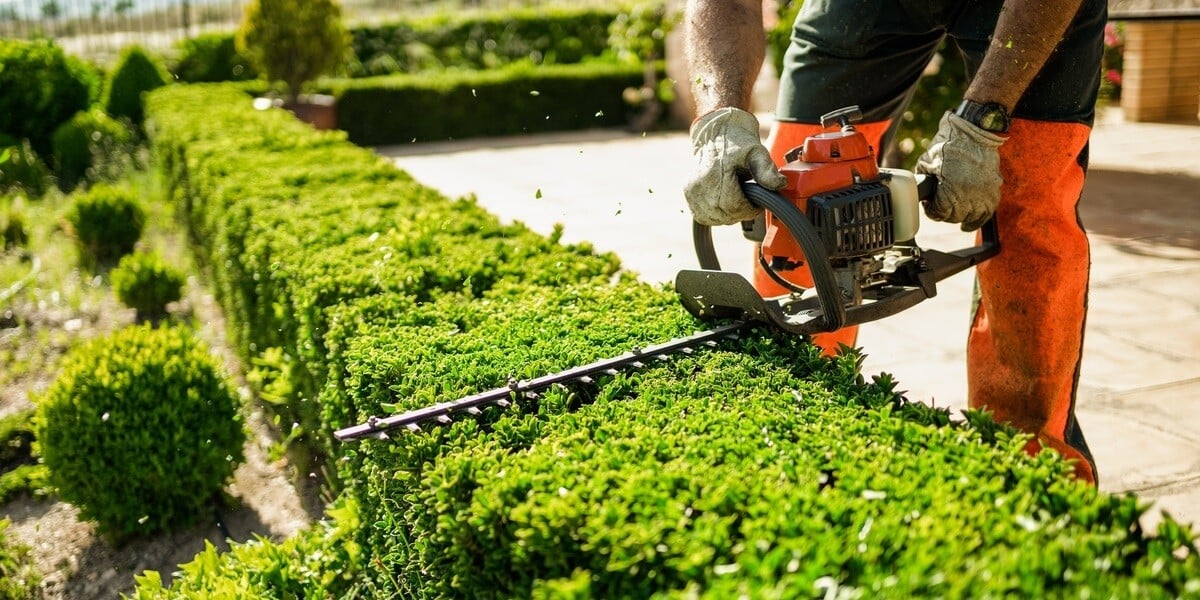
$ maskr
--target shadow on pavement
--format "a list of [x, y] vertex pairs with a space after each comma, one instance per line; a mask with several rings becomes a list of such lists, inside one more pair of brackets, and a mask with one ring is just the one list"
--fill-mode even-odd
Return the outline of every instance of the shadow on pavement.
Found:
[[1090, 233], [1130, 240], [1137, 240], [1140, 245], [1166, 246], [1200, 250], [1200, 178], [1177, 174], [1127, 172], [1103, 169], [1089, 169], [1079, 211], [1084, 226]]

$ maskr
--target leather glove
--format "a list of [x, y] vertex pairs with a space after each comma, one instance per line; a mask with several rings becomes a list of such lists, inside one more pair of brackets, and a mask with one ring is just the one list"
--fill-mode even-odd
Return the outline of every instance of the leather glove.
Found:
[[695, 221], [703, 225], [727, 225], [754, 219], [761, 211], [746, 199], [739, 186], [739, 182], [752, 179], [768, 189], [777, 190], [785, 186], [787, 181], [775, 166], [769, 152], [760, 140], [758, 121], [751, 113], [735, 108], [722, 108], [704, 115], [694, 123], [691, 129], [694, 156], [698, 164], [694, 176], [685, 186], [684, 192]]
[[925, 213], [933, 220], [960, 223], [962, 231], [973, 231], [983, 226], [991, 217], [999, 204], [1002, 179], [1000, 169], [999, 148], [1006, 138], [978, 127], [951, 112], [947, 112], [940, 121], [938, 131], [931, 146], [918, 160], [916, 172], [937, 176], [939, 183], [935, 198], [925, 203]]

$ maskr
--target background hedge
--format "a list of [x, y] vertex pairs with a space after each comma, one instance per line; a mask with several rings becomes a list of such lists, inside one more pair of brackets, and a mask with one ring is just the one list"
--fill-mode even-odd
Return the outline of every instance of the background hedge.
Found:
[[643, 74], [641, 66], [597, 63], [584, 65], [531, 67], [525, 64], [492, 71], [453, 71], [434, 74], [331, 81], [328, 90], [337, 97], [338, 128], [347, 132], [352, 143], [369, 146], [477, 137], [625, 126], [634, 110], [622, 100], [624, 89], [641, 85]]
[[[1145, 506], [1132, 496], [1108, 496], [1068, 478], [1069, 467], [1050, 452], [1030, 458], [1021, 451], [1025, 439], [972, 412], [965, 420], [904, 400], [886, 375], [867, 381], [858, 375], [856, 355], [825, 361], [804, 340], [761, 333], [636, 373], [549, 391], [536, 400], [401, 440], [325, 445], [328, 430], [363, 418], [487, 388], [681, 334], [699, 326], [677, 306], [672, 292], [620, 276], [615, 259], [499, 223], [469, 200], [448, 201], [336, 133], [313, 133], [278, 111], [254, 111], [239, 90], [220, 86], [179, 86], [154, 92], [149, 99], [150, 133], [171, 194], [184, 207], [244, 357], [278, 365], [279, 410], [299, 414], [321, 448], [330, 453], [341, 494], [328, 523], [342, 526], [342, 542], [323, 542], [316, 533], [278, 545], [258, 541], [220, 557], [204, 554], [166, 592], [148, 578], [138, 592], [149, 598], [241, 585], [273, 598], [282, 590], [318, 590], [322, 596], [537, 597], [783, 597], [867, 595], [1181, 597], [1200, 595], [1200, 561], [1190, 532], [1167, 517], [1153, 536], [1138, 525]], [[247, 578], [265, 560], [272, 578]]]

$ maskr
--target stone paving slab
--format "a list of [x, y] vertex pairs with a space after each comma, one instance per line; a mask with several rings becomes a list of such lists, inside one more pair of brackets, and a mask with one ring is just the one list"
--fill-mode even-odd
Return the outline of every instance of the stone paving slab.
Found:
[[[1124, 123], [1110, 118], [1095, 129], [1092, 146], [1093, 177], [1085, 190], [1083, 218], [1092, 233], [1092, 287], [1078, 402], [1079, 418], [1096, 457], [1102, 489], [1116, 493], [1135, 492], [1154, 504], [1148, 522], [1164, 509], [1183, 521], [1200, 522], [1200, 311], [1200, 127]], [[613, 252], [646, 282], [669, 282], [678, 270], [697, 267], [691, 240], [691, 222], [680, 190], [692, 168], [688, 138], [680, 132], [638, 136], [615, 130], [377, 148], [418, 180], [452, 197], [475, 195], [480, 205], [505, 220], [522, 222], [545, 235], [562, 223], [564, 243], [590, 242], [600, 251]], [[974, 277], [962, 273], [941, 283], [938, 296], [896, 316], [861, 327], [859, 342], [866, 354], [864, 373], [891, 372], [912, 398], [957, 410], [965, 407], [965, 343]], [[725, 269], [749, 275], [751, 249], [734, 227], [715, 229], [715, 242]], [[917, 240], [922, 246], [947, 250], [971, 245], [973, 237], [949, 225], [923, 221]]]

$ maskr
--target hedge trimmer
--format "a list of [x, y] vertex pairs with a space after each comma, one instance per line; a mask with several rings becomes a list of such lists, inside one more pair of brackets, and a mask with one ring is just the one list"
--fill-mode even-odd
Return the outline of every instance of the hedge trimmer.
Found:
[[[527, 397], [552, 386], [571, 382], [592, 383], [597, 376], [613, 374], [733, 338], [761, 323], [790, 334], [810, 335], [882, 319], [937, 295], [937, 282], [990, 258], [1000, 250], [994, 219], [983, 226], [980, 245], [949, 252], [919, 248], [914, 240], [919, 226], [920, 203], [933, 197], [938, 181], [903, 170], [878, 168], [871, 146], [851, 123], [862, 118], [858, 107], [849, 107], [822, 116], [824, 130], [787, 154], [787, 164], [781, 168], [789, 183], [778, 193], [748, 181], [741, 186], [748, 200], [765, 211], [764, 218], [742, 224], [745, 237], [760, 244], [759, 265], [787, 293], [765, 298], [740, 274], [720, 270], [709, 227], [695, 223], [693, 234], [701, 269], [679, 271], [674, 286], [686, 311], [702, 320], [726, 322], [706, 331], [529, 380], [510, 380], [506, 385], [473, 395], [385, 417], [370, 417], [366, 422], [336, 431], [335, 438], [345, 441], [369, 437], [386, 438], [388, 430], [403, 428], [417, 432], [423, 424], [446, 424], [459, 414], [477, 415], [487, 406], [508, 407], [514, 398]], [[808, 289], [792, 282], [802, 278], [806, 266], [812, 282]]]

